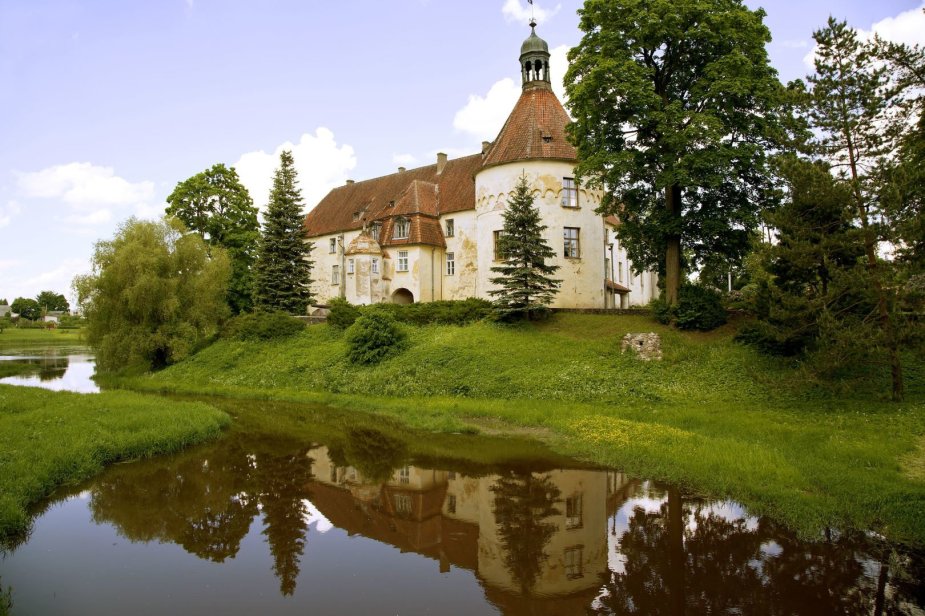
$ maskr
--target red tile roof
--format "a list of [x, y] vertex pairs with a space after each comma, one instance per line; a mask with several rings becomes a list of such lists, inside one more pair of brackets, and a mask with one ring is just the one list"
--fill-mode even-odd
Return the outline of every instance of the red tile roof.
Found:
[[539, 159], [577, 160], [577, 151], [566, 139], [566, 126], [570, 123], [570, 119], [554, 93], [545, 83], [526, 87], [498, 136], [489, 149], [484, 161], [484, 166], [496, 165], [520, 160]]
[[[438, 174], [436, 164], [426, 166], [338, 187], [332, 190], [306, 216], [305, 222], [308, 238], [338, 232], [361, 229], [363, 224], [378, 220], [385, 223], [387, 218], [400, 214], [410, 217], [415, 214], [434, 216], [475, 208], [475, 194], [474, 175], [482, 165], [482, 154], [476, 154], [447, 161], [442, 173]], [[412, 234], [416, 225], [412, 221]], [[442, 235], [438, 246], [443, 244]], [[430, 232], [424, 230], [425, 237]]]

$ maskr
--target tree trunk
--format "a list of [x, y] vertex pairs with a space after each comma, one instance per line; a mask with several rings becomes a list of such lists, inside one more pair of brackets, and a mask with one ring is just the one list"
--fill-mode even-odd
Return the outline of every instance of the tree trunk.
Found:
[[681, 187], [676, 184], [665, 188], [666, 200], [666, 208], [670, 217], [672, 230], [666, 234], [666, 254], [665, 269], [666, 275], [665, 286], [666, 300], [669, 305], [677, 305], [680, 285], [681, 255], [681, 236], [679, 231], [681, 214]]
[[686, 561], [684, 549], [684, 534], [683, 503], [678, 488], [668, 488], [668, 519], [669, 555], [669, 573], [668, 586], [670, 606], [669, 613], [673, 616], [684, 616], [686, 603], [685, 592], [685, 567]]

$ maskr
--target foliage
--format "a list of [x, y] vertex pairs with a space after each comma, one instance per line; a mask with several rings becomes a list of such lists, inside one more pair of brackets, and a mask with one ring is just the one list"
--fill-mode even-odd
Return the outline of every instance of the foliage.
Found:
[[664, 297], [660, 296], [651, 300], [648, 307], [656, 321], [664, 325], [670, 325], [674, 317], [674, 307], [667, 302]]
[[497, 247], [504, 264], [490, 268], [497, 275], [489, 281], [498, 288], [488, 291], [495, 299], [495, 313], [502, 319], [530, 318], [545, 313], [559, 288], [561, 281], [551, 278], [559, 267], [545, 263], [556, 255], [541, 234], [547, 227], [542, 225], [538, 209], [534, 205], [534, 198], [525, 175], [521, 176], [503, 214], [504, 225]]
[[341, 329], [346, 329], [352, 325], [360, 315], [360, 310], [345, 299], [337, 297], [328, 302], [329, 312], [327, 319], [327, 323], [336, 328]]
[[372, 482], [386, 482], [392, 475], [394, 470], [406, 464], [408, 457], [407, 444], [378, 430], [368, 428], [358, 427], [349, 430], [343, 449], [343, 454], [347, 463], [361, 472], [364, 480]]
[[101, 393], [90, 396], [66, 392], [53, 392], [41, 389], [0, 385], [0, 450], [5, 454], [0, 460], [0, 538], [25, 531], [29, 524], [28, 506], [47, 496], [61, 484], [78, 482], [96, 474], [105, 466], [118, 461], [167, 453], [216, 436], [229, 420], [226, 414], [202, 403], [183, 402], [119, 391]]
[[29, 298], [20, 298], [15, 298], [11, 306], [11, 311], [16, 314], [18, 314], [21, 318], [33, 321], [41, 317], [41, 307], [36, 300]]
[[292, 154], [288, 150], [281, 153], [280, 166], [275, 172], [263, 229], [258, 248], [254, 294], [255, 305], [261, 310], [279, 310], [298, 315], [305, 315], [312, 299], [310, 290], [312, 265], [310, 259], [312, 244], [306, 241], [304, 228], [303, 203]]
[[54, 291], [43, 291], [38, 294], [36, 300], [43, 312], [46, 311], [59, 311], [68, 312], [70, 308], [68, 301], [63, 294], [52, 292]]
[[87, 320], [86, 339], [97, 351], [97, 366], [104, 371], [157, 369], [180, 360], [191, 353], [218, 330], [218, 325], [226, 315], [225, 297], [229, 272], [228, 260], [221, 249], [214, 247], [210, 254], [204, 241], [196, 234], [184, 234], [181, 222], [165, 220], [152, 222], [130, 219], [119, 227], [113, 240], [97, 242], [92, 259], [93, 273], [75, 279], [75, 289]]
[[228, 338], [235, 338], [241, 340], [263, 341], [286, 338], [297, 334], [305, 329], [305, 323], [300, 320], [282, 312], [259, 312], [239, 315], [229, 320], [222, 331], [222, 336]]
[[401, 352], [405, 346], [407, 337], [394, 320], [386, 314], [378, 313], [370, 313], [360, 317], [346, 330], [344, 338], [347, 344], [347, 357], [354, 364], [369, 365], [378, 363]]
[[410, 304], [398, 304], [382, 303], [360, 309], [366, 312], [380, 311], [389, 314], [398, 322], [416, 325], [441, 324], [446, 325], [463, 325], [488, 318], [493, 315], [493, 304], [489, 301], [477, 298], [468, 298], [464, 300], [448, 300]]
[[235, 169], [221, 164], [216, 165], [177, 184], [174, 190], [167, 198], [168, 206], [165, 213], [181, 220], [188, 229], [197, 233], [211, 246], [219, 246], [225, 249], [230, 259], [232, 271], [228, 289], [228, 303], [233, 313], [245, 312], [252, 308], [253, 278], [251, 270], [254, 264], [258, 230], [257, 210], [246, 188], [241, 184]]
[[11, 587], [4, 590], [2, 584], [0, 584], [0, 616], [8, 616], [11, 612], [13, 606], [12, 593], [12, 589]]
[[621, 217], [618, 235], [637, 271], [656, 267], [665, 279], [666, 300], [676, 304], [684, 267], [693, 268], [718, 255], [737, 265], [747, 252], [752, 231], [757, 228], [759, 212], [773, 200], [766, 152], [777, 135], [776, 112], [781, 88], [765, 50], [771, 34], [763, 22], [764, 10], [750, 10], [739, 0], [588, 0], [579, 12], [583, 39], [569, 54], [570, 64], [565, 78], [569, 109], [576, 121], [568, 128], [579, 158], [578, 171], [586, 185], [605, 189], [600, 212]]
[[674, 306], [668, 303], [664, 297], [660, 297], [651, 301], [649, 307], [654, 317], [659, 323], [666, 324], [674, 323], [677, 328], [683, 330], [691, 330], [710, 331], [726, 323], [727, 315], [722, 296], [718, 291], [701, 285], [687, 284], [681, 287], [678, 304]]

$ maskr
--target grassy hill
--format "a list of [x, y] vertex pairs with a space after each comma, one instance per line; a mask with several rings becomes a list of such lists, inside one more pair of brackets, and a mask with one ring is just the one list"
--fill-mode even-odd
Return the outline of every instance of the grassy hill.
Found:
[[[431, 430], [532, 431], [561, 451], [648, 477], [678, 482], [689, 489], [742, 501], [752, 512], [769, 514], [810, 535], [826, 525], [876, 528], [894, 538], [925, 543], [925, 436], [925, 411], [921, 362], [908, 364], [909, 401], [897, 405], [878, 398], [887, 394], [886, 375], [872, 374], [866, 385], [847, 393], [816, 383], [791, 363], [762, 356], [731, 341], [733, 326], [708, 334], [686, 334], [661, 326], [643, 316], [560, 314], [547, 322], [514, 327], [483, 323], [461, 326], [407, 327], [411, 346], [402, 354], [373, 367], [356, 367], [347, 362], [340, 332], [326, 325], [314, 326], [289, 339], [265, 343], [222, 340], [168, 370], [130, 381], [131, 388], [316, 402], [393, 417], [410, 427]], [[624, 333], [654, 331], [662, 335], [664, 360], [645, 363], [619, 349]]]

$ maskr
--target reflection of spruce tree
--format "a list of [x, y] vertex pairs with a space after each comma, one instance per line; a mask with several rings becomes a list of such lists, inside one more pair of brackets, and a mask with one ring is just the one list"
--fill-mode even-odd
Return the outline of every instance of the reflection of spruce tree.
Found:
[[248, 496], [251, 472], [246, 453], [236, 441], [213, 444], [158, 461], [114, 467], [101, 476], [92, 490], [91, 508], [94, 521], [113, 523], [120, 534], [132, 541], [169, 541], [180, 545], [191, 554], [219, 563], [235, 555], [257, 512], [255, 499]]
[[561, 512], [553, 506], [559, 501], [560, 490], [553, 484], [548, 475], [538, 475], [507, 470], [490, 489], [494, 494], [494, 512], [502, 545], [505, 551], [504, 562], [515, 581], [519, 584], [521, 594], [527, 597], [531, 594], [543, 563], [547, 558], [544, 548], [557, 529], [556, 524], [543, 520]]
[[311, 459], [307, 454], [307, 448], [281, 455], [275, 452], [257, 453], [256, 468], [265, 528], [263, 532], [267, 539], [274, 562], [274, 571], [280, 581], [280, 590], [285, 595], [293, 595], [299, 571], [300, 559], [304, 551], [308, 526], [306, 519], [307, 509], [303, 501], [308, 496], [306, 486], [311, 475]]

